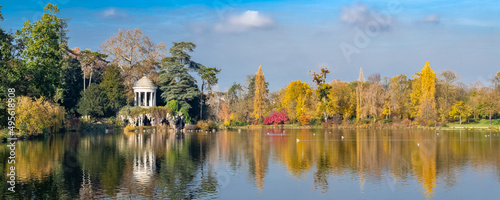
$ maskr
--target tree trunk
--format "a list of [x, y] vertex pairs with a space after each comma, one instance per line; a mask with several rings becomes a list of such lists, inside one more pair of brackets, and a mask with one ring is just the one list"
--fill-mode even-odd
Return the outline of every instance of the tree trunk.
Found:
[[86, 73], [84, 69], [83, 72], [84, 70], [83, 82], [84, 90], [85, 92], [86, 86], [85, 81], [86, 77]]
[[462, 122], [461, 117], [462, 116], [459, 116], [460, 124], [460, 126]]
[[489, 123], [491, 127], [492, 121], [492, 115], [490, 111], [489, 116]]
[[203, 93], [204, 83], [203, 81], [201, 86], [200, 101], [200, 120], [203, 120], [202, 114], [203, 112]]
[[89, 87], [92, 81], [92, 71], [90, 72], [89, 81]]

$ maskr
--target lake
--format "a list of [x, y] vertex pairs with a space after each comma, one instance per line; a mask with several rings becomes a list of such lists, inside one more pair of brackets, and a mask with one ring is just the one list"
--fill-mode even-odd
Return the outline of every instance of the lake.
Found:
[[199, 132], [187, 132], [183, 137], [157, 131], [145, 133], [121, 133], [108, 135], [71, 133], [53, 135], [44, 139], [18, 142], [16, 146], [16, 194], [7, 191], [8, 156], [10, 152], [5, 142], [0, 149], [1, 165], [0, 199], [18, 198], [25, 199], [88, 199], [99, 198], [124, 199], [207, 199], [211, 198], [234, 199], [451, 199], [500, 199], [500, 136], [499, 132], [477, 131], [391, 130], [325, 130], [287, 129], [283, 135], [279, 129], [259, 129], [255, 130], [223, 130], [215, 133]]

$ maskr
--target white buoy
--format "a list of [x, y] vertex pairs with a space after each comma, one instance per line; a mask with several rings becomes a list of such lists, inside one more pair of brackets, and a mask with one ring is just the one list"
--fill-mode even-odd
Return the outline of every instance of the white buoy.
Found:
[[341, 139], [344, 139], [344, 136], [341, 136]]
[[315, 133], [312, 134], [315, 135]]
[[269, 133], [266, 134], [269, 135]]
[[299, 142], [299, 139], [297, 137], [296, 141]]
[[417, 146], [419, 146], [419, 143], [417, 143]]

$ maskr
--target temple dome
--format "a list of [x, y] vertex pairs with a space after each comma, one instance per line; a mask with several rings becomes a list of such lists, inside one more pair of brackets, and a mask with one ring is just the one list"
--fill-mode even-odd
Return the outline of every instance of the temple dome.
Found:
[[153, 81], [148, 78], [149, 77], [144, 76], [136, 82], [133, 87], [136, 88], [136, 87], [139, 88], [156, 88], [156, 86]]

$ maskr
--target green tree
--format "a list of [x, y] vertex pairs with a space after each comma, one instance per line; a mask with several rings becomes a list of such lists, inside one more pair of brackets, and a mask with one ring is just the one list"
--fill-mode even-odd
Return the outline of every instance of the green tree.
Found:
[[79, 113], [87, 118], [91, 117], [94, 118], [99, 118], [103, 116], [104, 116], [107, 103], [107, 99], [106, 94], [101, 90], [100, 86], [94, 83], [90, 85], [87, 89], [87, 90], [81, 92], [82, 97], [78, 103], [78, 113]]
[[64, 60], [62, 67], [61, 75], [61, 79], [62, 85], [61, 84], [62, 92], [62, 97], [59, 102], [63, 106], [64, 106], [66, 111], [71, 115], [76, 114], [76, 106], [80, 98], [80, 94], [84, 87], [81, 85], [82, 77], [82, 71], [79, 62], [74, 58], [68, 56]]
[[165, 102], [169, 102], [171, 100], [177, 100], [182, 107], [186, 108], [189, 112], [191, 117], [197, 113], [195, 111], [199, 104], [199, 100], [200, 92], [198, 88], [196, 80], [189, 74], [189, 70], [199, 70], [201, 65], [191, 60], [189, 53], [193, 51], [196, 46], [192, 43], [188, 42], [183, 42], [175, 43], [169, 50], [171, 55], [170, 57], [165, 57], [162, 61], [162, 65], [159, 77], [158, 78], [160, 89], [163, 91], [161, 96]]
[[453, 118], [459, 118], [460, 125], [462, 122], [462, 118], [466, 118], [470, 116], [472, 112], [470, 107], [466, 105], [463, 101], [458, 101], [460, 102], [456, 102], [452, 107], [450, 113], [449, 111], [449, 116]]
[[165, 107], [169, 108], [174, 114], [178, 112], [180, 110], [180, 106], [178, 101], [176, 100], [171, 100], [168, 102], [167, 103]]
[[51, 99], [55, 96], [57, 88], [60, 88], [60, 76], [63, 58], [66, 53], [66, 47], [67, 39], [66, 35], [67, 19], [58, 18], [56, 15], [59, 11], [57, 6], [49, 3], [43, 10], [44, 12], [40, 20], [32, 23], [29, 20], [25, 22], [21, 30], [16, 31], [17, 38], [21, 40], [26, 48], [21, 52], [21, 56], [26, 62], [26, 67], [28, 75], [27, 82], [30, 96], [44, 96]]
[[198, 74], [200, 77], [202, 81], [201, 87], [200, 98], [200, 120], [203, 120], [203, 108], [204, 100], [203, 96], [205, 95], [203, 93], [205, 85], [208, 90], [210, 90], [218, 81], [217, 75], [221, 70], [214, 67], [206, 67], [202, 65], [198, 71]]
[[120, 72], [118, 67], [114, 65], [110, 65], [106, 67], [102, 82], [100, 84], [102, 91], [106, 94], [107, 100], [107, 108], [112, 114], [116, 113], [119, 109], [125, 105], [126, 101], [126, 97], [124, 91], [124, 87], [123, 80], [121, 77]]

